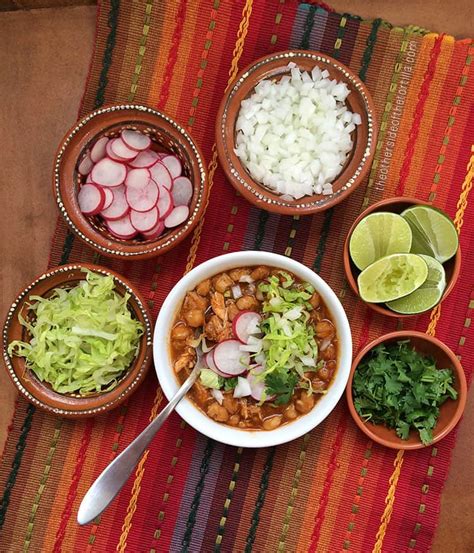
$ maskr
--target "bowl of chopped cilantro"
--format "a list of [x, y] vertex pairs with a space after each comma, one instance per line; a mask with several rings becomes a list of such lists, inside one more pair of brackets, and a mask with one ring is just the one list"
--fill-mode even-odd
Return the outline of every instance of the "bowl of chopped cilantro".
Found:
[[452, 350], [436, 338], [418, 331], [399, 331], [384, 335], [368, 344], [354, 359], [346, 393], [347, 400], [352, 417], [361, 430], [376, 442], [390, 448], [412, 450], [432, 445], [442, 439], [456, 426], [462, 415], [466, 402], [467, 388], [465, 375], [461, 364]]
[[77, 418], [97, 415], [116, 407], [126, 399], [142, 382], [151, 363], [152, 328], [150, 316], [143, 300], [129, 281], [110, 269], [83, 263], [75, 263], [54, 268], [43, 274], [20, 293], [8, 312], [3, 331], [3, 357], [8, 374], [21, 394], [37, 407], [64, 417]]

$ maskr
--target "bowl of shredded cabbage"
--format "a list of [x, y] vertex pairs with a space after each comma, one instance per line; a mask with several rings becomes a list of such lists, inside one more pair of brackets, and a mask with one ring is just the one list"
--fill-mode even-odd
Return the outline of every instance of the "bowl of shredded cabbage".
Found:
[[229, 181], [249, 202], [269, 211], [289, 215], [311, 214], [328, 209], [343, 200], [355, 190], [369, 170], [375, 150], [377, 131], [374, 105], [366, 86], [356, 74], [337, 60], [318, 52], [302, 50], [289, 50], [268, 55], [257, 60], [241, 71], [226, 91], [220, 105], [216, 121], [216, 144], [220, 162]]
[[84, 263], [75, 263], [54, 268], [43, 274], [20, 293], [8, 312], [3, 332], [3, 357], [8, 374], [21, 394], [37, 407], [64, 417], [79, 418], [97, 415], [116, 407], [135, 391], [144, 378], [151, 363], [152, 329], [151, 320], [144, 301], [128, 281], [112, 270]]

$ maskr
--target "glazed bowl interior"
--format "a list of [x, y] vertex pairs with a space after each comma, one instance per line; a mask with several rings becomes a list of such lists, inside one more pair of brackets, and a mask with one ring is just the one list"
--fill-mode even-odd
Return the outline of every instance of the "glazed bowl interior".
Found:
[[233, 268], [262, 265], [280, 268], [291, 272], [301, 279], [313, 285], [322, 298], [330, 312], [337, 331], [339, 346], [337, 370], [327, 394], [322, 397], [311, 411], [292, 422], [270, 431], [248, 430], [238, 429], [216, 422], [205, 414], [186, 396], [175, 408], [182, 418], [194, 428], [212, 439], [231, 445], [245, 447], [266, 447], [288, 442], [310, 431], [324, 420], [335, 407], [344, 391], [349, 376], [352, 354], [352, 344], [350, 328], [345, 312], [339, 300], [328, 284], [310, 269], [290, 258], [267, 252], [245, 251], [223, 255], [209, 260], [196, 267], [178, 282], [167, 297], [161, 309], [155, 326], [153, 351], [155, 367], [160, 384], [166, 396], [169, 400], [180, 387], [173, 368], [170, 349], [170, 335], [175, 317], [179, 310], [186, 294], [202, 281], [219, 273]]
[[[366, 217], [371, 213], [382, 212], [389, 212], [399, 214], [411, 206], [416, 205], [425, 205], [430, 206], [430, 204], [416, 198], [404, 197], [394, 197], [379, 201], [370, 206], [359, 215], [352, 225], [348, 233], [344, 244], [343, 253], [343, 261], [346, 278], [353, 292], [360, 297], [357, 281], [358, 276], [361, 272], [352, 261], [349, 248], [351, 236], [357, 225]], [[446, 287], [440, 302], [447, 297], [454, 287], [460, 273], [461, 261], [461, 250], [459, 246], [457, 254], [443, 264], [446, 276]], [[384, 303], [379, 304], [364, 302], [371, 309], [383, 315], [399, 318], [415, 317], [420, 314], [403, 314], [397, 313], [386, 307]]]
[[[162, 113], [147, 107], [126, 105], [102, 108], [90, 114], [74, 126], [62, 142], [57, 155], [53, 183], [56, 200], [61, 213], [72, 230], [82, 239], [92, 247], [105, 255], [122, 258], [146, 258], [164, 253], [184, 239], [193, 229], [203, 214], [208, 195], [207, 173], [202, 153], [186, 130]], [[133, 129], [148, 135], [152, 140], [152, 150], [176, 155], [181, 161], [184, 175], [188, 177], [193, 185], [193, 196], [191, 200], [189, 218], [179, 226], [169, 230], [154, 240], [139, 238], [121, 240], [110, 233], [101, 218], [86, 216], [81, 212], [77, 197], [80, 186], [86, 179], [77, 171], [78, 163], [98, 138], [104, 136], [115, 138], [123, 129]]]
[[[230, 182], [247, 200], [261, 208], [280, 213], [292, 215], [314, 213], [327, 209], [340, 202], [358, 186], [369, 169], [375, 150], [377, 130], [374, 105], [366, 87], [352, 71], [336, 60], [326, 55], [304, 50], [293, 50], [269, 55], [258, 60], [243, 70], [237, 77], [234, 83], [225, 94], [220, 106], [216, 122], [216, 142], [221, 164]], [[361, 116], [362, 122], [352, 133], [354, 145], [341, 172], [332, 183], [334, 192], [330, 195], [317, 194], [296, 200], [285, 200], [260, 183], [253, 179], [234, 151], [236, 144], [236, 123], [242, 101], [250, 96], [259, 82], [265, 79], [277, 80], [290, 73], [288, 62], [294, 62], [301, 70], [310, 71], [316, 66], [328, 71], [329, 77], [346, 83], [351, 92], [346, 101], [347, 108]]]
[[[78, 418], [96, 415], [109, 410], [119, 405], [134, 391], [144, 378], [151, 363], [152, 327], [149, 315], [143, 301], [132, 288], [128, 281], [111, 270], [92, 265], [78, 263], [62, 266], [51, 270], [42, 275], [20, 294], [9, 310], [3, 332], [3, 353], [5, 365], [13, 382], [23, 396], [35, 405], [49, 412], [69, 418]], [[84, 268], [101, 274], [114, 276], [115, 290], [121, 295], [130, 294], [128, 307], [135, 319], [141, 322], [145, 330], [140, 340], [139, 348], [134, 360], [113, 388], [107, 391], [82, 395], [71, 393], [57, 393], [49, 383], [40, 381], [33, 371], [26, 368], [24, 358], [7, 354], [8, 344], [14, 340], [30, 341], [30, 334], [19, 322], [18, 315], [31, 322], [33, 319], [28, 305], [33, 302], [31, 296], [49, 297], [56, 288], [72, 288], [87, 277]]]
[[444, 344], [440, 340], [420, 332], [412, 331], [398, 331], [381, 337], [366, 346], [357, 356], [354, 360], [346, 390], [346, 396], [351, 414], [358, 427], [374, 441], [384, 446], [396, 449], [412, 450], [427, 447], [421, 442], [418, 432], [411, 431], [408, 440], [403, 440], [398, 437], [395, 431], [383, 425], [364, 422], [355, 409], [353, 401], [352, 385], [354, 374], [363, 359], [373, 348], [382, 343], [389, 344], [405, 340], [409, 340], [411, 346], [419, 353], [423, 355], [433, 357], [438, 368], [448, 368], [452, 369], [455, 381], [453, 387], [459, 392], [456, 400], [449, 399], [440, 407], [440, 415], [436, 426], [433, 431], [433, 443], [437, 442], [443, 438], [454, 428], [461, 417], [466, 403], [467, 387], [464, 371], [455, 354]]

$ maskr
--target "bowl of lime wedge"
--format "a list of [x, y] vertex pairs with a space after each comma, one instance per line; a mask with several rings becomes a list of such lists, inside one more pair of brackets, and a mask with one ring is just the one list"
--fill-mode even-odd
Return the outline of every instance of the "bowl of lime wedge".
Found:
[[436, 207], [415, 198], [395, 197], [377, 202], [365, 210], [354, 222], [345, 240], [343, 256], [346, 278], [352, 290], [372, 309], [379, 313], [394, 317], [405, 317], [414, 316], [433, 309], [451, 292], [459, 275], [461, 262], [461, 252], [456, 227], [448, 215]]

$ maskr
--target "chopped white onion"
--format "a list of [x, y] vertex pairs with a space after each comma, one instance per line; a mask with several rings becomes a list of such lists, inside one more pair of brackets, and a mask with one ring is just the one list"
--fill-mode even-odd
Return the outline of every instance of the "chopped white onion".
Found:
[[341, 171], [353, 146], [351, 134], [362, 121], [361, 116], [348, 110], [345, 103], [350, 91], [346, 84], [330, 78], [327, 70], [322, 71], [316, 65], [311, 72], [302, 71], [291, 61], [288, 65], [290, 74], [282, 77], [279, 81], [263, 80], [258, 83], [253, 94], [242, 102], [236, 124], [237, 131], [235, 152], [255, 180], [261, 183], [287, 200], [298, 199], [307, 195], [318, 194], [329, 195], [333, 193], [332, 183]]
[[245, 397], [251, 395], [251, 388], [249, 383], [247, 379], [239, 376], [238, 378], [238, 382], [235, 388], [234, 389], [233, 397], [236, 398], [240, 398]]
[[243, 295], [241, 289], [239, 285], [238, 284], [233, 286], [232, 287], [231, 289], [234, 300], [235, 299], [239, 299]]
[[331, 339], [329, 338], [325, 338], [321, 343], [320, 348], [319, 348], [321, 352], [325, 351], [327, 349], [331, 342]]
[[219, 390], [215, 389], [211, 389], [211, 393], [214, 398], [220, 405], [222, 405], [224, 397], [223, 393]]
[[249, 275], [243, 275], [239, 278], [239, 282], [243, 283], [247, 283], [250, 284], [254, 283], [254, 279]]

